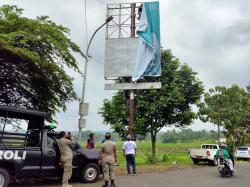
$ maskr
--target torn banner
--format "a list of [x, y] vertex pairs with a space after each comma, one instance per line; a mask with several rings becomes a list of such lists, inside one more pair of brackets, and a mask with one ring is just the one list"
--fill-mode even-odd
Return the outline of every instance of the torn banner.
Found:
[[143, 3], [142, 14], [141, 12], [140, 22], [137, 31], [137, 33], [139, 37], [139, 42], [137, 50], [136, 64], [132, 79], [134, 81], [138, 80], [140, 77], [145, 76], [160, 76], [161, 74], [161, 66], [160, 43], [160, 25], [159, 6], [159, 2], [146, 2], [148, 3]]

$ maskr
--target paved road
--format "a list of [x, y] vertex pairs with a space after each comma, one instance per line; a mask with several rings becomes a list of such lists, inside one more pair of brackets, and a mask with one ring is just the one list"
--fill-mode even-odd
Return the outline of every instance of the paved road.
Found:
[[[158, 173], [151, 173], [141, 174], [137, 176], [129, 176], [123, 175], [117, 177], [116, 183], [118, 187], [250, 187], [250, 162], [241, 162], [237, 163], [235, 175], [231, 178], [220, 178], [216, 167], [207, 166], [196, 168], [177, 169], [177, 170]], [[16, 185], [10, 187], [61, 187], [58, 183], [49, 185], [48, 184], [24, 185]], [[100, 179], [97, 183], [91, 184], [74, 183], [73, 186], [76, 187], [101, 187], [103, 182]]]

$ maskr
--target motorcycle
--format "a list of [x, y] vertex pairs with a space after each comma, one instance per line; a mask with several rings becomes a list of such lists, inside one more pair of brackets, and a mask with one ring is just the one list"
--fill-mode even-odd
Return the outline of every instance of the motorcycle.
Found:
[[231, 171], [229, 165], [228, 161], [222, 158], [220, 158], [218, 164], [218, 170], [222, 178], [229, 177], [233, 176], [233, 171]]

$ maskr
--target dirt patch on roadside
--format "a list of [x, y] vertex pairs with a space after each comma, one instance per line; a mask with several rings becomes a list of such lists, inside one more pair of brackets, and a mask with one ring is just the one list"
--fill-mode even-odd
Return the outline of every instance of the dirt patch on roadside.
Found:
[[[157, 164], [155, 165], [141, 165], [137, 166], [137, 174], [149, 173], [154, 172], [167, 172], [179, 169], [194, 168], [204, 167], [201, 165], [197, 166], [191, 165], [167, 165]], [[117, 166], [116, 168], [115, 166], [115, 171], [116, 175], [123, 175], [127, 174], [126, 167], [127, 166]]]

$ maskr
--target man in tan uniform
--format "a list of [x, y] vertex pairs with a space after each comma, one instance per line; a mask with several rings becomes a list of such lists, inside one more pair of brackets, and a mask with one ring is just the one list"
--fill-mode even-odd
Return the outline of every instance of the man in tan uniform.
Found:
[[115, 143], [111, 141], [111, 135], [110, 133], [106, 133], [105, 136], [106, 141], [102, 144], [100, 151], [100, 157], [99, 159], [102, 164], [103, 168], [104, 177], [105, 183], [103, 186], [104, 187], [108, 187], [109, 180], [111, 180], [111, 187], [115, 187], [114, 181], [115, 177], [114, 170], [114, 165], [117, 161], [116, 145]]
[[72, 148], [74, 145], [74, 141], [73, 143], [72, 138], [70, 134], [66, 134], [65, 130], [64, 132], [63, 130], [61, 133], [60, 131], [59, 138], [60, 138], [58, 142], [58, 146], [60, 151], [61, 156], [60, 159], [63, 165], [64, 169], [63, 177], [62, 182], [62, 187], [72, 187], [72, 185], [69, 185], [68, 182], [71, 177], [72, 173], [72, 163], [73, 157]]

